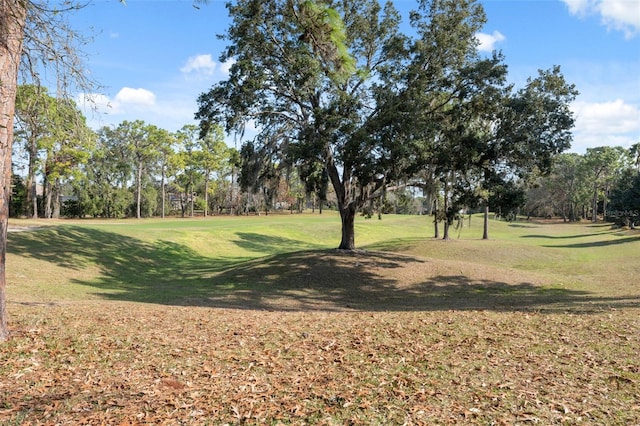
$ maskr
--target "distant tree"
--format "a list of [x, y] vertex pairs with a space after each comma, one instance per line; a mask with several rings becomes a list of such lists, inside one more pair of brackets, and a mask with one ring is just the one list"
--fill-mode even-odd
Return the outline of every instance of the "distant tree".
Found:
[[198, 162], [202, 172], [204, 180], [204, 216], [208, 216], [210, 185], [212, 174], [221, 176], [229, 159], [227, 147], [224, 138], [224, 131], [222, 127], [218, 126], [211, 126], [205, 134], [201, 133], [198, 139], [199, 150], [196, 161]]
[[581, 216], [582, 207], [588, 203], [590, 198], [588, 189], [582, 176], [582, 166], [583, 156], [576, 153], [562, 153], [556, 157], [551, 170], [548, 174], [540, 174], [535, 178], [534, 183], [527, 192], [527, 200], [525, 208], [528, 215], [536, 215], [549, 216], [557, 214], [562, 217], [564, 221], [577, 221]]
[[498, 216], [510, 221], [515, 220], [516, 216], [521, 208], [524, 207], [526, 200], [525, 192], [523, 187], [517, 183], [511, 180], [508, 180], [492, 186], [492, 191], [489, 197], [489, 205], [493, 206]]
[[141, 120], [136, 120], [132, 122], [128, 121], [123, 121], [113, 130], [114, 136], [120, 143], [129, 156], [133, 168], [135, 211], [134, 215], [138, 219], [142, 217], [142, 213], [141, 209], [143, 201], [143, 184], [145, 180], [152, 171], [154, 165], [160, 153], [160, 147], [162, 143], [162, 134], [156, 126], [147, 124]]
[[615, 221], [630, 228], [635, 229], [636, 225], [640, 223], [640, 172], [630, 169], [626, 169], [620, 175], [617, 182], [613, 187], [611, 193], [610, 211], [607, 219]]
[[620, 170], [625, 154], [624, 150], [620, 147], [602, 146], [604, 147], [588, 148], [582, 163], [584, 177], [592, 188], [592, 202], [591, 206], [592, 214], [592, 222], [598, 222], [598, 208], [599, 200], [602, 199], [603, 203], [603, 217], [606, 216], [607, 203], [610, 189], [616, 177]]
[[81, 177], [72, 183], [74, 194], [79, 200], [81, 212], [90, 216], [110, 218], [125, 216], [133, 200], [129, 191], [128, 185], [132, 178], [133, 166], [127, 147], [123, 144], [115, 128], [103, 127], [97, 131], [96, 145], [83, 168], [84, 172]]
[[315, 212], [316, 204], [321, 215], [323, 206], [327, 199], [327, 194], [329, 183], [329, 178], [325, 168], [321, 160], [316, 158], [308, 158], [305, 160], [298, 162], [297, 171], [297, 177], [303, 182], [305, 194], [312, 198], [312, 207]]
[[239, 174], [239, 182], [241, 190], [245, 192], [248, 200], [245, 210], [255, 209], [256, 213], [263, 211], [268, 214], [270, 207], [273, 203], [278, 191], [279, 184], [284, 175], [285, 169], [283, 162], [283, 158], [261, 144], [255, 144], [250, 142], [243, 145], [240, 151], [241, 163], [241, 168]]
[[50, 96], [46, 88], [34, 85], [23, 85], [18, 88], [16, 99], [15, 132], [15, 142], [20, 143], [27, 156], [28, 170], [27, 176], [28, 198], [33, 219], [38, 217], [37, 186], [37, 173], [41, 173], [43, 177], [44, 201], [44, 218], [58, 217], [60, 208], [59, 201], [59, 189], [64, 179], [70, 176], [87, 157], [94, 140], [94, 133], [88, 128], [84, 117], [71, 99], [57, 99]]
[[87, 161], [95, 143], [96, 135], [86, 124], [86, 120], [73, 101], [64, 99], [59, 99], [53, 105], [53, 110], [50, 115], [50, 129], [42, 144], [45, 154], [43, 175], [44, 179], [44, 218], [59, 218], [61, 206], [60, 199], [62, 186], [65, 180], [71, 178], [79, 172], [79, 167]]
[[[493, 201], [499, 201], [502, 197], [496, 197], [495, 191], [502, 192], [506, 187], [516, 191], [510, 193], [523, 204], [520, 193], [515, 188], [537, 173], [549, 174], [555, 157], [570, 147], [574, 122], [570, 104], [578, 93], [574, 86], [566, 81], [557, 65], [548, 70], [539, 70], [537, 78], [528, 78], [526, 86], [506, 96], [490, 128], [488, 142], [481, 156], [481, 164], [484, 188], [490, 196], [494, 192]], [[488, 238], [488, 206], [485, 206], [483, 240]]]
[[156, 163], [154, 167], [154, 173], [160, 173], [160, 197], [161, 201], [160, 206], [160, 216], [165, 219], [166, 211], [166, 194], [167, 178], [174, 173], [172, 158], [175, 154], [176, 136], [173, 134], [163, 129], [157, 128], [156, 132], [153, 136], [157, 141], [157, 150]]
[[179, 190], [181, 206], [181, 214], [184, 218], [188, 207], [190, 216], [194, 216], [195, 202], [195, 191], [197, 183], [202, 177], [199, 144], [199, 129], [194, 125], [185, 125], [176, 133], [178, 150], [175, 159], [175, 167], [177, 175], [174, 184], [175, 188]]
[[45, 137], [49, 134], [51, 121], [50, 119], [55, 101], [48, 93], [46, 88], [33, 85], [23, 85], [18, 87], [15, 103], [15, 127], [14, 131], [15, 143], [20, 143], [27, 157], [28, 170], [26, 184], [28, 188], [27, 199], [32, 218], [38, 218], [37, 185], [36, 173], [40, 170], [39, 157]]
[[12, 187], [11, 200], [9, 208], [9, 213], [10, 217], [18, 217], [22, 216], [26, 214], [26, 210], [27, 196], [28, 191], [23, 179], [20, 175], [14, 174], [12, 176]]

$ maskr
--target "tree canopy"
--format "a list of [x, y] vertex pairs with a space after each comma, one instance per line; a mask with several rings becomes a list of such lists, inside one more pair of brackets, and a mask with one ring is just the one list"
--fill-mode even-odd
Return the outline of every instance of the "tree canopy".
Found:
[[223, 123], [227, 131], [243, 133], [250, 122], [258, 129], [246, 149], [278, 163], [287, 163], [309, 169], [323, 168], [336, 193], [342, 224], [341, 249], [355, 249], [354, 216], [367, 202], [383, 196], [386, 187], [399, 179], [409, 179], [429, 168], [431, 179], [440, 180], [449, 194], [460, 187], [459, 198], [467, 201], [482, 179], [517, 176], [533, 166], [548, 169], [552, 157], [569, 146], [573, 118], [567, 106], [577, 92], [565, 81], [557, 66], [529, 81], [526, 87], [514, 93], [506, 83], [506, 67], [500, 54], [484, 57], [478, 53], [476, 34], [486, 22], [481, 4], [471, 0], [421, 0], [410, 16], [412, 35], [400, 33], [400, 16], [390, 1], [383, 6], [376, 0], [330, 1], [244, 0], [228, 5], [232, 22], [224, 37], [229, 43], [220, 60], [234, 60], [229, 77], [199, 97], [198, 119], [204, 132], [213, 124]]

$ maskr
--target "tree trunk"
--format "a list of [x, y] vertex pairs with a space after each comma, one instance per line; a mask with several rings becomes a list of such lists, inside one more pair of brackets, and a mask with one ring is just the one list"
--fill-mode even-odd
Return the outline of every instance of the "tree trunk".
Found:
[[355, 228], [354, 230], [356, 210], [353, 203], [349, 203], [346, 207], [340, 209], [340, 213], [342, 225], [342, 237], [340, 245], [337, 249], [346, 250], [355, 250]]
[[205, 200], [204, 213], [204, 217], [207, 217], [208, 215], [208, 206], [209, 202], [208, 198], [209, 182], [208, 171], [205, 178], [205, 185], [204, 192]]
[[598, 221], [597, 212], [597, 208], [598, 194], [597, 187], [598, 186], [594, 185], [594, 190], [592, 204], [592, 222], [595, 223]]
[[193, 186], [194, 188], [193, 182], [190, 182], [189, 189], [188, 198], [190, 201], [190, 217], [194, 218], [194, 193]]
[[449, 232], [450, 225], [448, 217], [448, 215], [444, 222], [444, 225], [443, 240], [448, 240], [450, 239]]
[[142, 175], [142, 167], [143, 167], [141, 162], [138, 162], [138, 167], [136, 179], [136, 218], [139, 219], [141, 218], [141, 197]]
[[444, 189], [443, 193], [444, 197], [443, 207], [445, 220], [444, 221], [444, 225], [443, 240], [450, 240], [449, 234], [450, 222], [450, 209], [448, 197], [448, 182], [444, 182]]
[[53, 201], [52, 218], [56, 219], [60, 219], [61, 207], [60, 199], [61, 195], [61, 186], [60, 179], [56, 178], [54, 184], [52, 193], [53, 197]]
[[28, 177], [28, 181], [27, 185], [29, 189], [28, 195], [28, 199], [31, 205], [31, 216], [34, 220], [38, 218], [37, 186], [36, 172], [37, 154], [37, 145], [36, 141], [29, 141], [29, 156]]
[[608, 183], [605, 187], [604, 191], [603, 202], [603, 220], [606, 221], [607, 221], [607, 199], [609, 190], [608, 189]]
[[357, 208], [355, 201], [351, 198], [350, 183], [350, 177], [347, 171], [343, 170], [342, 179], [331, 153], [328, 149], [326, 155], [326, 162], [325, 166], [330, 180], [335, 191], [342, 224], [342, 234], [340, 246], [337, 248], [343, 250], [355, 250], [355, 231], [354, 227]]
[[49, 219], [52, 218], [52, 194], [53, 192], [52, 185], [48, 177], [45, 174], [45, 180], [43, 186], [45, 193], [43, 194], [44, 210], [45, 210], [44, 215], [45, 219]]
[[437, 239], [439, 238], [439, 232], [438, 211], [438, 204], [437, 197], [434, 201], [433, 207], [434, 225], [434, 238]]
[[161, 206], [161, 218], [165, 219], [165, 206], [166, 194], [165, 175], [165, 171], [163, 166], [161, 181], [161, 193], [162, 197]]
[[13, 130], [18, 71], [22, 47], [23, 34], [26, 16], [26, 2], [22, 0], [0, 0], [0, 75], [2, 79], [0, 86], [0, 180], [0, 319], [0, 341], [5, 341], [8, 337], [6, 303], [6, 277], [5, 273], [8, 218], [11, 189], [12, 155]]
[[485, 240], [489, 239], [488, 232], [489, 207], [488, 202], [486, 202], [484, 208], [483, 235], [482, 239]]

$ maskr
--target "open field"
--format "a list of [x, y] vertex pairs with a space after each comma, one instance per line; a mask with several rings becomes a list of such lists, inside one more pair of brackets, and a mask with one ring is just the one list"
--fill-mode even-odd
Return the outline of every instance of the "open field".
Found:
[[317, 214], [130, 221], [12, 221], [10, 227], [35, 229], [10, 233], [7, 267], [11, 341], [0, 345], [0, 424], [632, 424], [640, 422], [640, 232], [614, 229], [607, 225], [491, 221], [490, 241], [481, 241], [481, 217], [473, 216], [470, 227], [452, 230], [452, 241], [433, 240], [431, 219], [415, 216], [385, 216], [382, 221], [357, 218], [356, 243], [363, 250], [348, 254], [333, 249], [339, 242], [339, 219], [332, 213]]

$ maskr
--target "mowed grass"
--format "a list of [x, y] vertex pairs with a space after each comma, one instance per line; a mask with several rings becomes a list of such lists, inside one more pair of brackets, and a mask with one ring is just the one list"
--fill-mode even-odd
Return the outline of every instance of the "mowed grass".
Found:
[[13, 338], [0, 346], [0, 424], [621, 424], [640, 424], [640, 233], [612, 228], [609, 224], [490, 221], [490, 241], [480, 240], [482, 220], [478, 215], [451, 232], [452, 241], [434, 240], [431, 218], [416, 216], [383, 216], [383, 220], [358, 218], [356, 228], [357, 253], [334, 251], [340, 240], [339, 218], [332, 212], [317, 214], [122, 221], [11, 221], [11, 228], [37, 227], [27, 232], [10, 232], [7, 262], [9, 323]]

